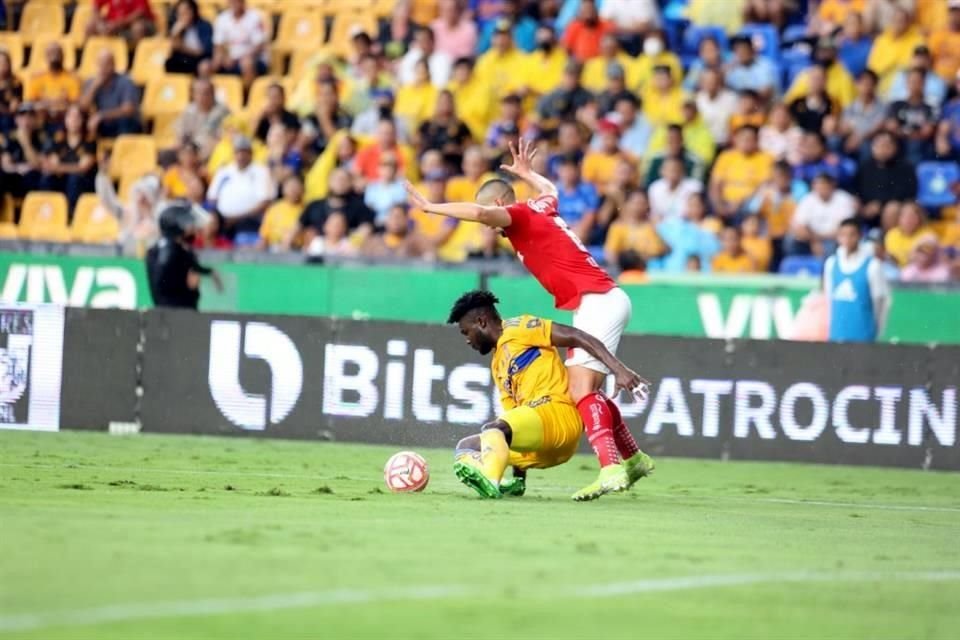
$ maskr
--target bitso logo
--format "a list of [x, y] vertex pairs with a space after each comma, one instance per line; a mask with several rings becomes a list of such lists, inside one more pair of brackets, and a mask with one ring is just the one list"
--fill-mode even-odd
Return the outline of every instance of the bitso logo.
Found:
[[[260, 322], [212, 321], [211, 326], [208, 381], [213, 400], [224, 416], [236, 425], [248, 430], [265, 430], [268, 424], [276, 424], [284, 420], [294, 408], [300, 396], [303, 383], [303, 367], [300, 355], [293, 341], [284, 333], [272, 325]], [[246, 359], [262, 359], [270, 369], [269, 384], [258, 393], [245, 390], [241, 383], [241, 352]]]

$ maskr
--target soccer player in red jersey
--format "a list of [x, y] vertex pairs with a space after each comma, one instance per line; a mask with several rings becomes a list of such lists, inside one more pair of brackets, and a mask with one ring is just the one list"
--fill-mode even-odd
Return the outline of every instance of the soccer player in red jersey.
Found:
[[[599, 265], [558, 214], [557, 188], [547, 179], [532, 170], [530, 162], [535, 152], [521, 139], [518, 150], [511, 147], [513, 163], [500, 168], [527, 182], [540, 194], [537, 198], [518, 203], [511, 184], [501, 179], [490, 179], [477, 190], [476, 203], [432, 203], [407, 184], [412, 205], [426, 212], [467, 221], [475, 221], [501, 230], [510, 241], [520, 260], [555, 300], [556, 308], [573, 312], [573, 326], [599, 339], [610, 352], [615, 354], [621, 337], [631, 315], [631, 300]], [[609, 371], [599, 360], [576, 348], [567, 360], [570, 393], [582, 418], [587, 436], [601, 466], [598, 479], [572, 496], [576, 500], [592, 500], [607, 493], [625, 490], [654, 469], [653, 460], [641, 450], [624, 422], [617, 405], [600, 390]], [[635, 393], [646, 393], [645, 386]]]

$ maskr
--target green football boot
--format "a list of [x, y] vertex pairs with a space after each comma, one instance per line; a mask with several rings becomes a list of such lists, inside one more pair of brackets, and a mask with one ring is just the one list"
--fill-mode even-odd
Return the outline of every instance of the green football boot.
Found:
[[502, 494], [499, 488], [490, 479], [486, 477], [478, 467], [468, 463], [462, 462], [454, 462], [454, 473], [462, 483], [476, 491], [481, 497], [493, 499], [497, 499], [502, 498]]
[[632, 487], [639, 480], [650, 475], [656, 468], [655, 462], [649, 455], [639, 450], [638, 453], [623, 461], [629, 480], [628, 488]]
[[500, 490], [503, 496], [514, 497], [520, 497], [524, 495], [526, 489], [525, 478], [521, 477], [515, 477], [508, 480], [502, 481], [500, 486]]
[[622, 464], [615, 464], [601, 468], [598, 478], [594, 482], [573, 494], [572, 499], [576, 501], [587, 501], [594, 500], [608, 493], [618, 492], [626, 490], [630, 484], [629, 477], [626, 470]]

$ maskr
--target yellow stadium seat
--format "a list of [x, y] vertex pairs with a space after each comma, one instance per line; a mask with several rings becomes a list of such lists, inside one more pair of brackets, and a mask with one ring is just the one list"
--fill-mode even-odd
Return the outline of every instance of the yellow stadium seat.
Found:
[[125, 73], [128, 68], [128, 51], [126, 42], [121, 37], [93, 36], [84, 42], [80, 66], [78, 72], [81, 77], [85, 79], [93, 77], [96, 73], [97, 61], [100, 52], [108, 50], [113, 52], [116, 73]]
[[0, 222], [0, 240], [14, 240], [18, 238], [19, 234], [17, 225], [11, 222]]
[[155, 79], [152, 79], [147, 83], [142, 103], [142, 110], [145, 117], [152, 118], [161, 113], [176, 113], [181, 111], [188, 105], [191, 79], [189, 76], [180, 74], [167, 74]]
[[396, 0], [373, 0], [373, 13], [380, 18], [388, 18], [392, 13], [396, 4]]
[[143, 39], [137, 44], [130, 73], [133, 82], [142, 86], [147, 84], [151, 80], [165, 75], [165, 63], [170, 54], [171, 45], [170, 40], [164, 37], [149, 37]]
[[152, 136], [139, 134], [137, 135], [122, 135], [117, 138], [112, 150], [109, 173], [111, 178], [116, 179], [129, 176], [139, 177], [153, 170], [157, 163], [157, 146]]
[[[155, 18], [156, 33], [160, 34], [164, 34], [168, 33], [168, 16], [170, 8], [169, 4], [165, 2], [149, 2]], [[139, 48], [140, 44], [139, 42], [137, 46]]]
[[205, 4], [201, 3], [199, 6], [199, 10], [200, 16], [209, 22], [213, 23], [221, 10], [216, 4]]
[[71, 235], [74, 242], [90, 244], [111, 244], [117, 241], [120, 229], [118, 220], [109, 210], [100, 203], [95, 193], [85, 193], [79, 199], [75, 207], [73, 222], [70, 229]]
[[60, 36], [64, 34], [66, 21], [62, 4], [55, 4], [48, 2], [38, 2], [38, 0], [30, 0], [23, 8], [21, 19], [18, 32], [27, 44], [32, 43], [40, 36]]
[[76, 66], [76, 50], [69, 41], [65, 42], [62, 35], [43, 35], [35, 38], [32, 44], [29, 60], [26, 70], [31, 74], [44, 72], [48, 70], [45, 55], [45, 51], [48, 45], [54, 42], [60, 43], [63, 51], [63, 60], [65, 70], [72, 71]]
[[0, 50], [6, 51], [10, 58], [12, 70], [16, 72], [20, 71], [23, 67], [24, 61], [24, 46], [22, 37], [18, 33], [4, 32], [0, 32]]
[[412, 5], [411, 16], [413, 23], [427, 25], [437, 17], [438, 7], [438, 0], [411, 0]]
[[4, 194], [0, 200], [0, 222], [7, 223], [13, 223], [15, 218], [13, 197], [9, 194]]
[[265, 107], [267, 99], [267, 93], [270, 86], [275, 83], [281, 84], [285, 88], [288, 98], [293, 88], [293, 79], [286, 77], [268, 76], [264, 76], [256, 79], [251, 86], [246, 105], [246, 110], [250, 116], [254, 118], [259, 117], [260, 113]]
[[219, 74], [213, 76], [212, 82], [215, 88], [216, 100], [228, 107], [230, 111], [235, 113], [243, 110], [243, 87], [241, 79], [237, 76], [231, 75]]
[[283, 13], [280, 19], [277, 36], [274, 46], [277, 51], [288, 52], [317, 49], [322, 43], [325, 36], [325, 24], [322, 16], [318, 12], [305, 10], [291, 10]]
[[73, 43], [73, 46], [78, 48], [82, 46], [86, 38], [86, 28], [93, 15], [93, 6], [90, 2], [77, 4], [70, 24], [70, 28], [65, 40]]
[[180, 145], [176, 135], [175, 124], [180, 114], [178, 113], [161, 113], [154, 118], [153, 123], [152, 136], [158, 150], [170, 149]]
[[27, 240], [53, 242], [70, 242], [70, 236], [67, 224], [68, 203], [66, 197], [61, 193], [36, 191], [28, 193], [23, 203], [18, 232], [19, 238]]
[[349, 12], [340, 10], [334, 17], [328, 46], [339, 55], [346, 56], [350, 54], [350, 42], [352, 34], [358, 30], [362, 30], [375, 39], [378, 32], [378, 25], [376, 16], [372, 13]]
[[[362, 13], [370, 11], [374, 8], [374, 0], [321, 0], [321, 10], [325, 15], [332, 16], [343, 13], [349, 14], [356, 13]], [[392, 0], [392, 5], [396, 6], [396, 0]]]

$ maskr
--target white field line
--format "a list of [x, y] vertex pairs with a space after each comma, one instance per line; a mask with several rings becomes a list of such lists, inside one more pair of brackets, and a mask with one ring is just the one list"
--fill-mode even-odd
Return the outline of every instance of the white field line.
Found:
[[[152, 619], [195, 617], [324, 607], [333, 605], [368, 604], [407, 601], [435, 601], [458, 598], [485, 597], [488, 591], [457, 585], [442, 586], [438, 585], [395, 589], [341, 589], [325, 591], [269, 594], [260, 596], [117, 604], [84, 609], [0, 615], [0, 633], [33, 631], [55, 627], [85, 626]], [[831, 582], [943, 582], [960, 580], [960, 571], [868, 572], [835, 572], [794, 571], [760, 574], [699, 575], [569, 587], [541, 592], [526, 592], [525, 597], [547, 599], [568, 598], [587, 599], [640, 594], [755, 585], [759, 584]]]
[[[341, 473], [335, 476], [307, 474], [267, 472], [244, 470], [210, 470], [98, 465], [76, 465], [36, 463], [0, 463], [0, 467], [14, 467], [26, 470], [35, 469], [55, 469], [67, 471], [91, 471], [112, 472], [128, 474], [151, 474], [218, 476], [232, 478], [242, 477], [322, 481], [333, 481], [344, 477]], [[645, 495], [661, 498], [737, 502], [754, 502], [778, 504], [901, 511], [912, 511], [950, 513], [960, 513], [960, 507], [894, 504], [821, 500], [811, 500], [750, 496], [700, 496], [689, 494], [675, 494], [664, 492], [650, 492], [642, 491], [642, 484], [635, 490]], [[546, 489], [534, 487], [535, 491], [561, 495], [572, 493], [578, 487], [553, 487]], [[434, 487], [439, 485], [447, 488], [459, 486], [457, 482], [446, 482], [441, 478], [430, 478]], [[346, 480], [355, 481], [373, 480], [379, 483], [379, 476], [363, 477], [346, 476]]]

